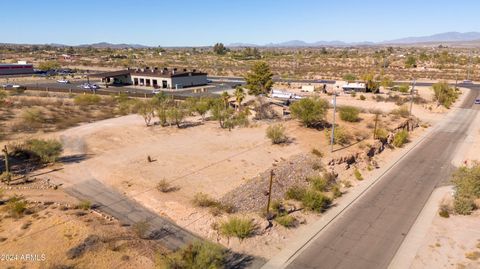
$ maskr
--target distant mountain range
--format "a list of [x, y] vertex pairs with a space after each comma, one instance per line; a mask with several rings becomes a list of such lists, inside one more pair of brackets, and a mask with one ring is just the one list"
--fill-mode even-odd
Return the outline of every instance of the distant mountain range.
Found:
[[[293, 40], [277, 43], [270, 43], [262, 45], [249, 43], [234, 43], [226, 45], [228, 47], [280, 47], [325, 47], [323, 46], [332, 47], [364, 46], [400, 45], [398, 46], [413, 45], [435, 45], [442, 44], [468, 46], [480, 46], [480, 32], [467, 32], [463, 33], [459, 32], [446, 32], [428, 36], [409, 37], [379, 42], [371, 42], [367, 41], [361, 42], [345, 42], [336, 40], [332, 41], [319, 41], [310, 43], [300, 40]], [[114, 49], [137, 48], [149, 48], [154, 47], [138, 44], [116, 44], [104, 42], [99, 43], [85, 44], [73, 46], [77, 47], [110, 48]], [[71, 45], [52, 43], [47, 45], [58, 47], [66, 47]]]
[[447, 32], [428, 36], [410, 37], [379, 42], [349, 42], [351, 43], [340, 41], [320, 41], [309, 43], [299, 40], [294, 40], [278, 43], [269, 43], [264, 45], [240, 43], [234, 43], [227, 46], [231, 47], [250, 47], [254, 46], [263, 47], [311, 47], [334, 46], [364, 46], [387, 45], [412, 45], [432, 43], [439, 43], [444, 42], [448, 43], [480, 41], [480, 32], [468, 32], [464, 33], [456, 32]]

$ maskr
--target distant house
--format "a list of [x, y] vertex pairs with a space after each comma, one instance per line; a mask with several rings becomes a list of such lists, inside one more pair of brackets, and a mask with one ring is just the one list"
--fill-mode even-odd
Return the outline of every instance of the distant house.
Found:
[[162, 69], [145, 67], [141, 69], [131, 69], [109, 72], [94, 74], [89, 77], [100, 78], [103, 83], [110, 84], [124, 84], [138, 86], [142, 86], [166, 89], [178, 89], [196, 86], [200, 86], [208, 84], [207, 73], [199, 72], [194, 69], [190, 71], [186, 69], [180, 71], [176, 68], [169, 70], [167, 67]]
[[366, 84], [364, 83], [348, 83], [344, 85], [343, 84], [342, 89], [343, 89], [345, 93], [356, 92], [366, 92]]
[[18, 63], [16, 64], [0, 64], [0, 75], [16, 75], [33, 74], [35, 73], [33, 69], [33, 65], [31, 64], [27, 64], [26, 61], [18, 61]]

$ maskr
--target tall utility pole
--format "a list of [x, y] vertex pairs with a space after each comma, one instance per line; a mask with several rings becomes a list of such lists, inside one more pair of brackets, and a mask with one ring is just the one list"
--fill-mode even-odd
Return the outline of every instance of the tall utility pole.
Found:
[[8, 185], [10, 182], [10, 168], [9, 163], [8, 150], [6, 144], [2, 150], [4, 152], [5, 160], [5, 167], [6, 179]]
[[409, 115], [412, 116], [412, 112], [414, 92], [415, 88], [416, 81], [414, 78], [413, 85], [411, 91], [411, 95], [410, 106]]
[[271, 199], [272, 189], [273, 179], [274, 173], [272, 169], [270, 172], [270, 180], [269, 185], [268, 198], [266, 212], [267, 219], [270, 219], [270, 207]]
[[331, 135], [331, 152], [333, 152], [334, 138], [335, 121], [336, 107], [336, 95], [337, 95], [336, 91], [334, 91], [333, 106], [333, 121]]

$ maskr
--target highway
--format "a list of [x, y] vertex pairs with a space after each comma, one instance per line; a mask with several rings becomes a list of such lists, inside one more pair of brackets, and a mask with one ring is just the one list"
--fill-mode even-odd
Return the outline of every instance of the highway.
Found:
[[300, 249], [289, 257], [286, 268], [346, 268], [366, 269], [387, 268], [390, 262], [431, 194], [436, 187], [447, 183], [454, 168], [451, 164], [456, 150], [467, 134], [470, 124], [480, 110], [478, 105], [473, 105], [475, 98], [479, 98], [480, 86], [464, 84], [463, 87], [468, 87], [472, 89], [459, 109], [434, 130], [408, 154], [395, 165], [369, 190], [361, 196], [314, 237]]

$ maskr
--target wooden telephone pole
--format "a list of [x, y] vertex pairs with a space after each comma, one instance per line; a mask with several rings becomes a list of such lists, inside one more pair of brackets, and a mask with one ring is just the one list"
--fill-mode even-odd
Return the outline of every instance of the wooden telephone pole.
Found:
[[270, 172], [270, 180], [269, 185], [268, 198], [266, 211], [267, 219], [270, 218], [270, 207], [271, 199], [272, 189], [273, 179], [274, 173], [272, 169]]
[[2, 150], [3, 154], [4, 152], [5, 160], [5, 167], [6, 179], [8, 185], [10, 182], [10, 170], [9, 163], [8, 150], [6, 144]]

